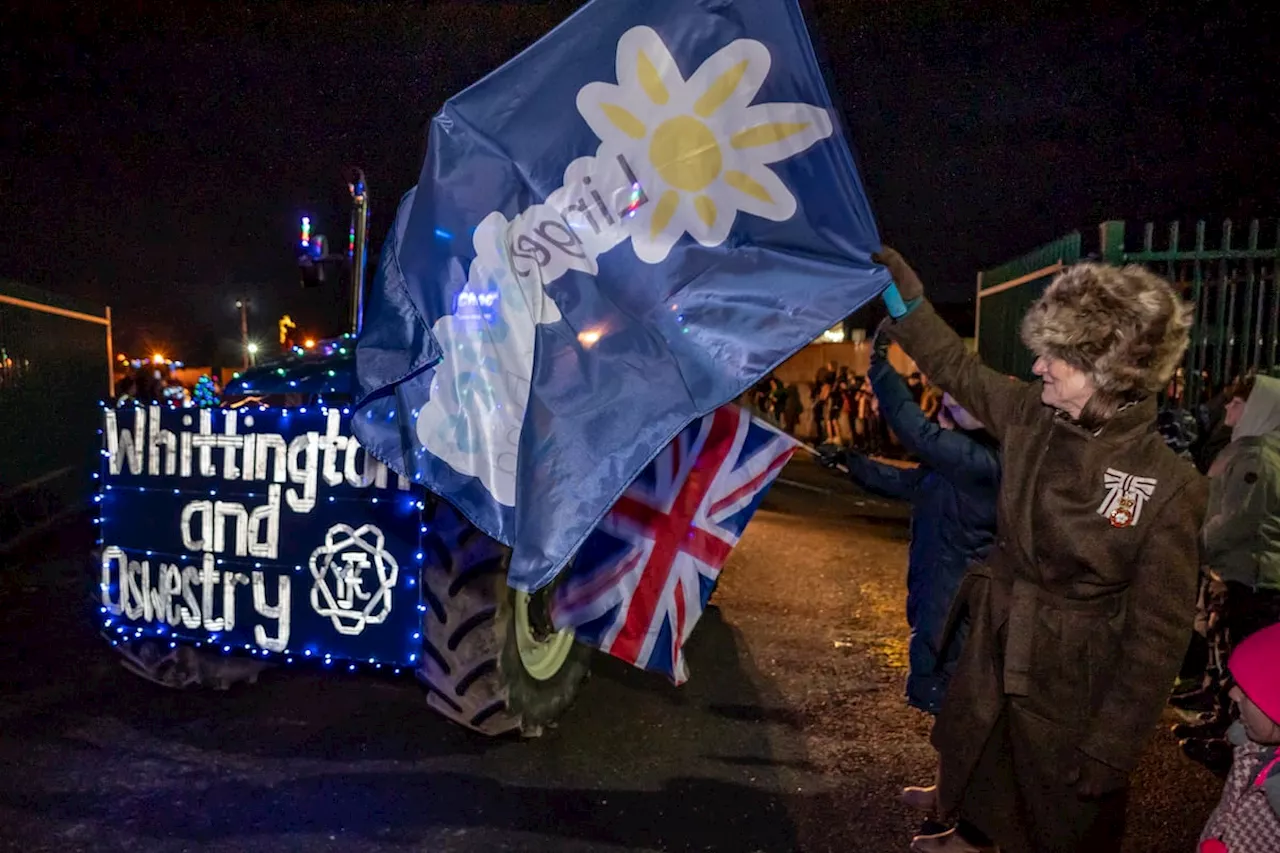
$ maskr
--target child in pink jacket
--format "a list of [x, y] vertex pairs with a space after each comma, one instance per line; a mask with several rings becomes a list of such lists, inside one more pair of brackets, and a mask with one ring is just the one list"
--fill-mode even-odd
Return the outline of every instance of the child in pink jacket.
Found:
[[1231, 655], [1228, 667], [1236, 683], [1230, 695], [1239, 708], [1239, 720], [1227, 733], [1234, 746], [1234, 761], [1220, 802], [1201, 835], [1199, 853], [1280, 853], [1280, 624], [1270, 626], [1245, 639]]

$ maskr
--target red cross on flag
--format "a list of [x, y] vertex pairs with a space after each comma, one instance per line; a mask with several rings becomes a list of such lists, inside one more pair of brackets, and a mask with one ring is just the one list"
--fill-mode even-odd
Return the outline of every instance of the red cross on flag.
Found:
[[575, 557], [566, 580], [553, 591], [552, 616], [557, 627], [574, 626], [580, 640], [640, 667], [665, 673], [677, 685], [688, 679], [682, 647], [706, 606], [722, 568], [768, 488], [797, 447], [795, 441], [732, 405], [694, 421], [667, 446], [629, 487]]

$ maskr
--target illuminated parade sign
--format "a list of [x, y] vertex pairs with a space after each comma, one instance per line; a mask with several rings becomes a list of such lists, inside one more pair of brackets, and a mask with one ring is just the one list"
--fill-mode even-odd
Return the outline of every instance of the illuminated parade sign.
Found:
[[315, 407], [183, 410], [154, 406], [104, 411], [102, 488], [99, 494], [102, 546], [99, 587], [104, 623], [124, 640], [141, 633], [187, 639], [220, 647], [309, 658], [333, 658], [411, 666], [420, 652], [421, 494], [367, 453], [350, 433], [350, 422], [339, 409]]

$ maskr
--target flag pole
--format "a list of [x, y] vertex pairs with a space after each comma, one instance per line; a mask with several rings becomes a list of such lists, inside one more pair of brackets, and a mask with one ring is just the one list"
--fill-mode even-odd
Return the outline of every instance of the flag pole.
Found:
[[[803, 450], [821, 461], [826, 457], [815, 447], [807, 443], [797, 441], [798, 448]], [[851, 473], [848, 467], [838, 463], [831, 467], [836, 470], [846, 474]]]
[[[797, 448], [805, 451], [819, 460], [823, 459], [824, 455], [812, 445], [801, 441], [787, 433], [758, 413], [750, 405], [743, 405], [755, 422], [774, 432], [779, 435], [785, 436], [795, 444]], [[837, 464], [833, 466], [833, 469], [848, 475], [850, 471], [845, 465]]]

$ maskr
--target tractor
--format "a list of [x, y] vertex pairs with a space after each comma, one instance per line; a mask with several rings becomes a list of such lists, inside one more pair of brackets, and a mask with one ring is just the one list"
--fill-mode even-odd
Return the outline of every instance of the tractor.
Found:
[[101, 628], [129, 671], [167, 688], [224, 688], [256, 680], [265, 669], [289, 664], [416, 675], [427, 692], [427, 705], [454, 722], [488, 735], [538, 736], [569, 706], [588, 672], [591, 649], [576, 641], [572, 629], [556, 630], [549, 615], [549, 587], [531, 595], [507, 586], [508, 548], [478, 530], [447, 502], [390, 471], [357, 443], [350, 427], [356, 391], [355, 343], [362, 326], [370, 197], [363, 172], [353, 168], [348, 177], [352, 210], [347, 252], [334, 254], [304, 219], [297, 253], [301, 282], [306, 290], [350, 282], [349, 330], [238, 373], [215, 407], [192, 409], [157, 403], [104, 409], [102, 467], [98, 475], [99, 539], [96, 555]]

